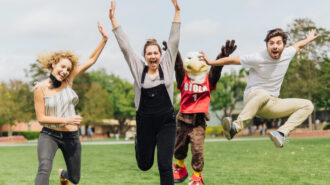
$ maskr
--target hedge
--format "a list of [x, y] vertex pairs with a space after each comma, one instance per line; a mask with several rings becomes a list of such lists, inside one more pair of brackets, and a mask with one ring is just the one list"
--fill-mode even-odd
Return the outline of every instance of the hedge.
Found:
[[209, 136], [214, 136], [212, 137], [218, 136], [222, 136], [223, 134], [223, 130], [222, 126], [209, 126], [207, 127], [206, 128], [206, 135]]
[[324, 125], [323, 130], [330, 130], [330, 123], [328, 123]]
[[[21, 132], [13, 132], [12, 136], [13, 134], [13, 136], [20, 135], [24, 136], [27, 140], [31, 140], [38, 139], [40, 132], [32, 131], [25, 131]], [[2, 136], [8, 136], [8, 132], [2, 132]]]

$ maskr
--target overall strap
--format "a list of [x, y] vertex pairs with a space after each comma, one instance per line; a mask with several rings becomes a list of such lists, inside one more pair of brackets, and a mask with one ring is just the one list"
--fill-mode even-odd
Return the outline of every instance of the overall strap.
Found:
[[159, 66], [159, 72], [160, 80], [162, 80], [163, 82], [164, 78], [164, 74], [160, 64]]
[[[148, 66], [145, 66], [145, 67], [142, 73], [141, 84], [143, 84], [145, 79], [145, 77], [148, 71]], [[164, 79], [164, 74], [162, 69], [160, 65], [159, 66], [159, 72], [160, 80], [163, 81]]]
[[145, 67], [142, 73], [141, 84], [143, 84], [145, 79], [146, 74], [148, 71], [148, 66], [145, 66]]

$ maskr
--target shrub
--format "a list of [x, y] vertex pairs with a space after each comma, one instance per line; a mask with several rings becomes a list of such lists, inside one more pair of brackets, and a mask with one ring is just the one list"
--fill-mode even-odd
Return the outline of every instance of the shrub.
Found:
[[[27, 139], [28, 140], [38, 139], [40, 132], [32, 131], [24, 131], [20, 132], [13, 132], [13, 136], [20, 135], [21, 135]], [[8, 136], [8, 132], [2, 132], [2, 136]]]
[[208, 126], [206, 129], [206, 136], [214, 136], [212, 137], [218, 136], [222, 136], [223, 134], [223, 130], [222, 126]]
[[323, 130], [330, 130], [330, 123], [326, 123], [323, 127]]

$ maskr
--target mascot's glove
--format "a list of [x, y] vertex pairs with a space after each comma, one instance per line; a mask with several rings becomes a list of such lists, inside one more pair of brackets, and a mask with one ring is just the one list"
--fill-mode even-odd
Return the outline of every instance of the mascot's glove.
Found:
[[164, 41], [161, 43], [163, 44], [163, 48], [162, 48], [165, 52], [167, 50], [168, 46], [167, 47], [167, 43], [168, 42]]
[[[227, 57], [235, 51], [237, 47], [237, 45], [235, 45], [235, 40], [230, 40], [232, 41], [227, 40], [225, 46], [222, 46], [221, 51], [216, 58], [216, 60], [222, 58]], [[209, 76], [210, 82], [213, 87], [215, 87], [221, 76], [221, 73], [223, 66], [212, 66], [210, 71]]]
[[235, 51], [237, 47], [237, 45], [235, 45], [235, 40], [230, 40], [232, 41], [227, 40], [226, 43], [225, 47], [224, 45], [223, 47], [222, 45], [221, 52], [218, 56], [217, 59], [225, 57], [227, 57]]

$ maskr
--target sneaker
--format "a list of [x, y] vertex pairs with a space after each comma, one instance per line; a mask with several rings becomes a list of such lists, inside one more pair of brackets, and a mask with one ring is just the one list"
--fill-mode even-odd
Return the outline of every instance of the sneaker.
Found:
[[271, 131], [269, 135], [271, 140], [273, 141], [275, 146], [279, 148], [282, 148], [284, 144], [284, 141], [285, 137], [277, 131]]
[[61, 176], [63, 169], [58, 169], [58, 172], [60, 180], [60, 185], [69, 185], [69, 180], [65, 178], [64, 178]]
[[237, 133], [236, 126], [232, 121], [230, 117], [225, 117], [222, 121], [222, 125], [224, 132], [224, 134], [227, 139], [227, 140], [231, 140], [236, 134]]
[[201, 172], [200, 177], [195, 176], [195, 175], [194, 173], [191, 177], [188, 185], [203, 185], [204, 183], [203, 177]]
[[61, 185], [69, 185], [69, 180], [62, 177], [60, 177], [60, 181]]
[[185, 180], [188, 176], [188, 174], [186, 166], [182, 167], [179, 167], [177, 164], [173, 164], [174, 172], [173, 170], [174, 182], [176, 183], [180, 183], [184, 181], [185, 181]]

